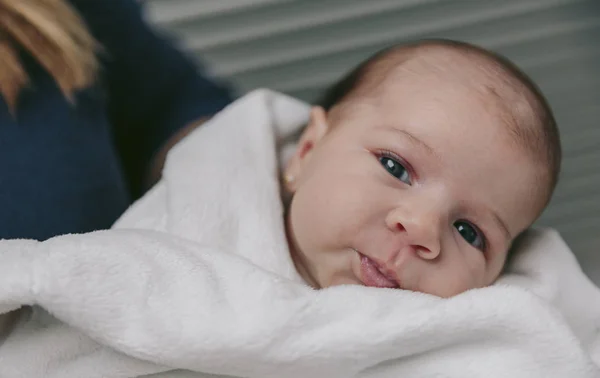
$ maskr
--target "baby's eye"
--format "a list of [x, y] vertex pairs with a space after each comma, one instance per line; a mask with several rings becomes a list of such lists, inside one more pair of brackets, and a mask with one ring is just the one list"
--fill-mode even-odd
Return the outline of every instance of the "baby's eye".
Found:
[[454, 226], [462, 237], [470, 244], [476, 248], [483, 251], [485, 246], [485, 242], [481, 232], [469, 223], [464, 221], [458, 221], [454, 223]]
[[409, 185], [411, 185], [410, 175], [407, 169], [403, 165], [393, 158], [388, 156], [383, 156], [379, 158], [380, 162], [389, 173], [401, 181]]

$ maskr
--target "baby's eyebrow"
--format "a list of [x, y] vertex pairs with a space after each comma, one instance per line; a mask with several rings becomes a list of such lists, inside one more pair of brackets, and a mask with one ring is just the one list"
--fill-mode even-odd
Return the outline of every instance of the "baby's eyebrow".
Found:
[[393, 132], [402, 137], [409, 140], [411, 144], [415, 145], [419, 148], [423, 149], [429, 154], [437, 158], [439, 157], [432, 148], [420, 139], [415, 136], [409, 132], [405, 130], [393, 127], [380, 127], [378, 128], [384, 131], [389, 131]]

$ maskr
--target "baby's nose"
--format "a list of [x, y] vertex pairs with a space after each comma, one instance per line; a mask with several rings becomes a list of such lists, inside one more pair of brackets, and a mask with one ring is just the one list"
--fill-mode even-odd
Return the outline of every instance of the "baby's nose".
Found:
[[440, 217], [433, 212], [410, 213], [402, 209], [396, 209], [389, 214], [386, 220], [388, 228], [394, 232], [403, 234], [403, 236], [408, 242], [418, 256], [427, 260], [432, 260], [438, 257], [441, 249], [440, 240]]

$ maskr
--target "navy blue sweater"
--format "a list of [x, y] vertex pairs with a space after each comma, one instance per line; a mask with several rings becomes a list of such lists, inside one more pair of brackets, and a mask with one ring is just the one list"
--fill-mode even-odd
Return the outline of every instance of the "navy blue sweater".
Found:
[[75, 106], [67, 102], [53, 80], [44, 69], [24, 52], [22, 59], [32, 84], [20, 94], [16, 117], [11, 116], [4, 101], [0, 96], [0, 238], [31, 238], [42, 240], [58, 234], [85, 232], [109, 227], [134, 199], [141, 194], [143, 181], [154, 155], [176, 131], [202, 116], [213, 114], [230, 101], [228, 90], [197, 74], [197, 67], [167, 42], [152, 32], [144, 22], [138, 4], [132, 0], [71, 0], [104, 50], [99, 56], [102, 67], [97, 84], [77, 94]]

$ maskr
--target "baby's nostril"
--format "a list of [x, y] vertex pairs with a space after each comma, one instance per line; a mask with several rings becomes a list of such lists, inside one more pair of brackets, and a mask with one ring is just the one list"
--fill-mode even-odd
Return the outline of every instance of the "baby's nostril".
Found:
[[430, 249], [423, 246], [418, 245], [414, 247], [416, 248], [414, 249], [416, 249], [421, 252], [428, 254], [432, 253]]
[[419, 245], [414, 245], [413, 247], [418, 255], [425, 259], [430, 259], [432, 260], [437, 258], [438, 254], [439, 253], [432, 253], [435, 252], [426, 247]]
[[400, 231], [405, 231], [405, 227], [400, 223], [397, 223], [396, 226], [399, 232]]

